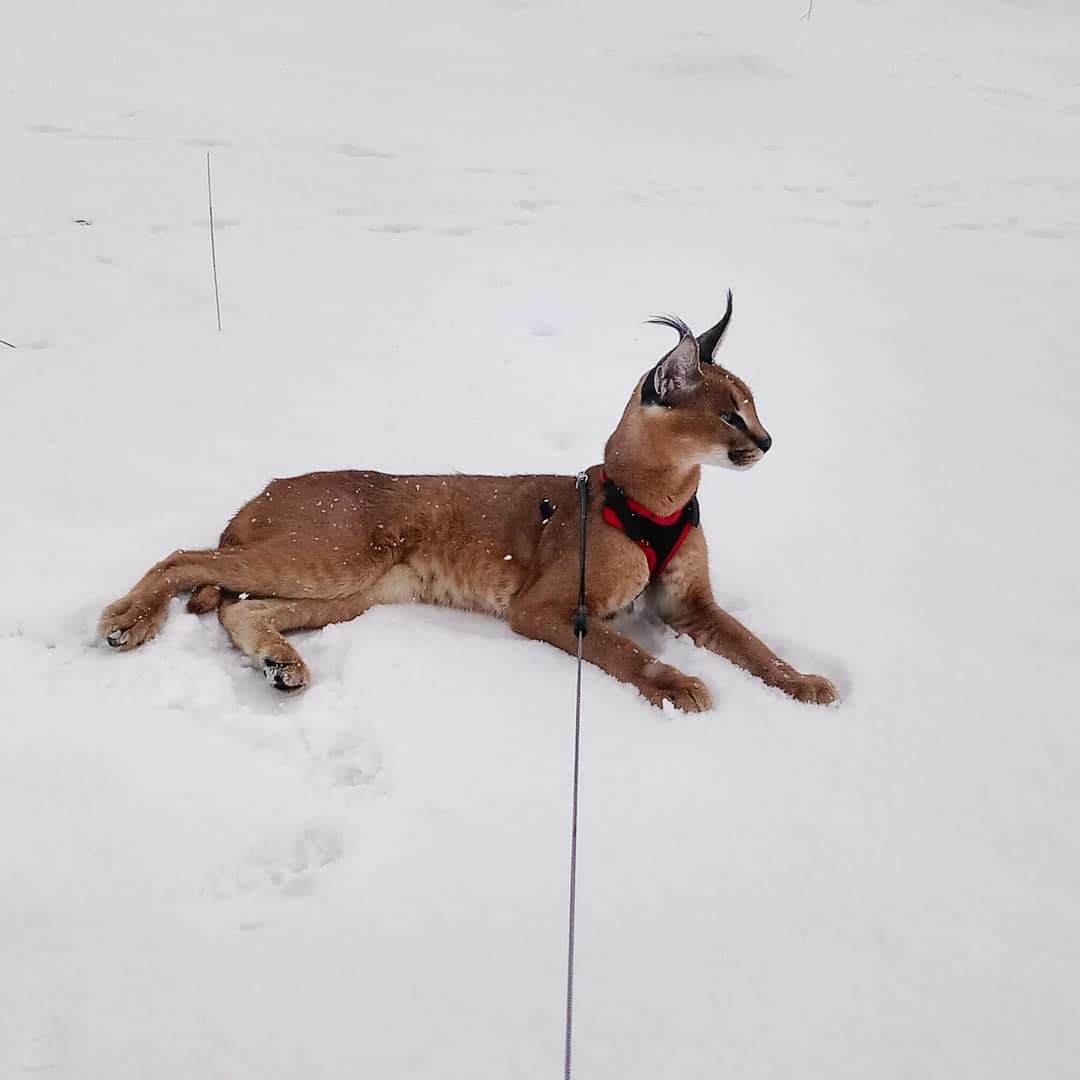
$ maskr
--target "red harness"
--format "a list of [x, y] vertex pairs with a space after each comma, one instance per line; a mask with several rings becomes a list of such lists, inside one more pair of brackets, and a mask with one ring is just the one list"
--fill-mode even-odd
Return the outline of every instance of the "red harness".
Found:
[[607, 523], [623, 532], [641, 548], [648, 562], [651, 582], [655, 581], [667, 566], [694, 527], [698, 526], [700, 517], [696, 493], [686, 506], [669, 516], [659, 516], [631, 498], [601, 471], [600, 479], [604, 492], [603, 518]]

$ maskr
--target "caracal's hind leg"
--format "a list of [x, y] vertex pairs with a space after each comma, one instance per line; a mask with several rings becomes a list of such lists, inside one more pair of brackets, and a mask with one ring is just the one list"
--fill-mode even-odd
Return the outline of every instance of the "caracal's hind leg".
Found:
[[[128, 593], [105, 609], [99, 622], [99, 632], [111, 647], [120, 650], [130, 650], [155, 637], [167, 617], [169, 601], [176, 595], [210, 585], [221, 587], [229, 591], [271, 595], [284, 593], [296, 587], [296, 562], [290, 563], [290, 552], [275, 545], [259, 545], [248, 548], [240, 547], [175, 552], [151, 568]], [[313, 574], [311, 592], [317, 595], [322, 581]]]
[[275, 688], [285, 691], [298, 691], [307, 686], [310, 678], [308, 668], [293, 645], [284, 638], [283, 631], [299, 629], [316, 629], [330, 624], [349, 620], [363, 613], [373, 603], [369, 594], [332, 600], [306, 599], [261, 599], [225, 600], [219, 610], [219, 619], [235, 645], [258, 665], [267, 679]]
[[[224, 590], [217, 584], [209, 584], [196, 587], [191, 594], [185, 607], [188, 612], [199, 615], [206, 614], [219, 608], [222, 601]], [[218, 545], [219, 549], [246, 545], [251, 546], [258, 541], [258, 537], [243, 537], [238, 535], [238, 521], [242, 511], [226, 526], [219, 539]]]
[[191, 613], [201, 615], [216, 610], [221, 605], [223, 592], [222, 587], [215, 585], [203, 585], [195, 588], [191, 594], [186, 606], [186, 610]]

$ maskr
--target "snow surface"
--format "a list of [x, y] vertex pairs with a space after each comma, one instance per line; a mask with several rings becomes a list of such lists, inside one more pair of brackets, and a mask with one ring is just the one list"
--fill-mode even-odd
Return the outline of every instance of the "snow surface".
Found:
[[[172, 548], [212, 544], [231, 512], [270, 478], [318, 468], [572, 472], [597, 460], [635, 380], [671, 342], [642, 319], [672, 309], [700, 329], [719, 316], [728, 285], [737, 303], [724, 361], [750, 381], [777, 447], [753, 473], [708, 472], [701, 493], [718, 597], [798, 666], [834, 677], [846, 699], [838, 709], [801, 706], [650, 624], [636, 630], [669, 661], [709, 681], [718, 707], [702, 716], [660, 712], [596, 669], [585, 670], [575, 1074], [583, 1079], [1075, 1077], [1080, 1059], [1076, 550], [1080, 191], [1080, 10], [1073, 0], [818, 0], [807, 22], [802, 0], [693, 0], [680, 6], [546, 0], [398, 4], [6, 0], [0, 11], [0, 339], [0, 546], [0, 1076], [66, 1078], [540, 1078], [560, 1075], [573, 660], [492, 620], [428, 608], [384, 608], [301, 640], [315, 683], [304, 697], [282, 701], [231, 649], [216, 621], [175, 611], [161, 638], [133, 655], [112, 655], [93, 639], [97, 612]], [[213, 152], [224, 333], [215, 332], [205, 212], [205, 151]]]

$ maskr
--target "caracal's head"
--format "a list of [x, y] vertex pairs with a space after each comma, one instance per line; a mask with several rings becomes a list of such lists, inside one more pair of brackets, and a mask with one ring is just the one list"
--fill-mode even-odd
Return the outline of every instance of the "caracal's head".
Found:
[[647, 373], [639, 385], [637, 405], [644, 423], [662, 426], [661, 438], [682, 459], [731, 468], [747, 469], [760, 460], [772, 445], [772, 439], [759, 420], [751, 390], [741, 379], [721, 366], [715, 358], [732, 316], [732, 293], [728, 292], [726, 312], [717, 324], [697, 338], [680, 318], [659, 315], [648, 322], [670, 327], [680, 334], [680, 342]]

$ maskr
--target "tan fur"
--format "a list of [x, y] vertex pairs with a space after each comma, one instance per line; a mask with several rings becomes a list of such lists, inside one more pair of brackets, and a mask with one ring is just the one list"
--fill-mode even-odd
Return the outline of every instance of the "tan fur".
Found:
[[[152, 568], [127, 595], [105, 609], [98, 629], [115, 649], [132, 649], [158, 634], [174, 594], [190, 591], [189, 611], [217, 610], [235, 646], [258, 663], [275, 687], [293, 691], [308, 685], [309, 669], [282, 633], [352, 619], [376, 604], [416, 602], [446, 605], [504, 617], [516, 632], [576, 652], [572, 621], [578, 586], [578, 502], [573, 478], [564, 476], [393, 476], [375, 472], [339, 471], [275, 480], [234, 516], [216, 549], [175, 552]], [[696, 528], [657, 581], [651, 584], [644, 554], [624, 534], [603, 522], [600, 465], [589, 469], [590, 490], [586, 570], [589, 629], [582, 648], [586, 659], [639, 690], [654, 705], [667, 700], [688, 711], [710, 707], [705, 684], [661, 662], [606, 622], [644, 593], [658, 614], [676, 630], [799, 700], [829, 704], [838, 694], [827, 678], [797, 672], [717, 605], [711, 593], [704, 531]], [[712, 363], [699, 364], [697, 343], [684, 332], [679, 345], [658, 365], [657, 383], [665, 388], [664, 404], [641, 404], [642, 378], [605, 450], [605, 473], [632, 498], [664, 516], [684, 506], [698, 488], [702, 459], [732, 453], [731, 463], [746, 466], [758, 460], [771, 441], [759, 421], [751, 393], [740, 379]], [[746, 430], [737, 430], [720, 418], [737, 412]], [[541, 500], [555, 507], [550, 521], [541, 521]]]

